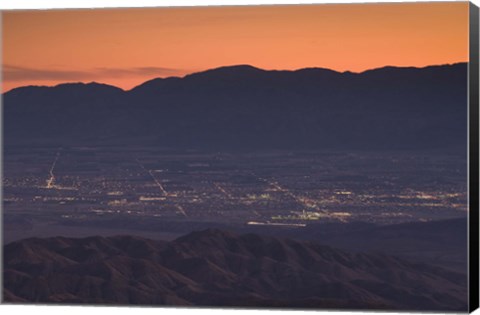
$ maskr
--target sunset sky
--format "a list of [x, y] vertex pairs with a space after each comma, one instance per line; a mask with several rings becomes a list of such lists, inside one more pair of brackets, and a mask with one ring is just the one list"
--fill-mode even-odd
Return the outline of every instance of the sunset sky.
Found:
[[129, 89], [147, 80], [157, 77], [179, 76], [225, 65], [248, 64], [265, 69], [296, 69], [308, 67], [318, 67], [357, 72], [386, 65], [405, 66], [424, 66], [468, 61], [468, 2], [424, 3], [273, 6], [227, 7], [110, 9], [7, 11], [2, 12], [3, 28], [3, 92], [22, 85], [53, 85], [64, 82], [95, 81], [115, 85], [124, 89]]

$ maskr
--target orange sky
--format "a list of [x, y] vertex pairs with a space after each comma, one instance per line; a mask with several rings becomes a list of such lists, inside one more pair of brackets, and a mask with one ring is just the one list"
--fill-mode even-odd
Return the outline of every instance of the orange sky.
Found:
[[102, 82], [128, 89], [154, 77], [178, 76], [224, 65], [249, 64], [265, 69], [295, 69], [309, 67], [322, 67], [342, 71], [348, 70], [356, 72], [387, 65], [406, 66], [420, 66], [468, 61], [468, 2], [354, 4], [275, 6], [124, 9], [3, 11], [3, 92], [22, 85], [53, 85], [63, 82]]

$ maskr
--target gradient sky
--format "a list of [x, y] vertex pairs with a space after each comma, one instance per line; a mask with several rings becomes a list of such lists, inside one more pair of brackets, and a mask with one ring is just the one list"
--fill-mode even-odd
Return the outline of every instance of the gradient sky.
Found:
[[387, 65], [404, 66], [424, 66], [468, 61], [468, 2], [439, 2], [433, 3], [342, 4], [324, 5], [225, 7], [109, 9], [2, 11], [3, 29], [3, 92], [22, 85], [53, 85], [64, 82], [102, 82], [128, 89], [155, 77], [179, 76], [225, 65], [248, 64], [265, 69], [296, 69], [308, 67], [321, 67], [337, 70], [358, 72]]

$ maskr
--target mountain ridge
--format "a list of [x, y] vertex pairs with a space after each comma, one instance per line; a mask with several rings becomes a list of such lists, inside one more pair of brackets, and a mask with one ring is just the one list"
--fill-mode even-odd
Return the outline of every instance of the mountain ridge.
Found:
[[78, 239], [55, 237], [46, 239], [34, 238], [23, 240], [4, 245], [4, 297], [7, 302], [78, 303], [161, 305], [178, 305], [337, 308], [409, 309], [424, 310], [457, 310], [466, 309], [466, 277], [458, 273], [424, 264], [415, 264], [395, 257], [377, 254], [359, 253], [354, 254], [316, 243], [277, 238], [254, 234], [238, 234], [215, 229], [194, 232], [170, 242], [157, 241], [131, 236], [93, 237]]
[[66, 84], [51, 88], [23, 88], [4, 94], [5, 143], [54, 142], [58, 145], [75, 144], [110, 144], [128, 145], [132, 144], [187, 148], [222, 149], [228, 148], [241, 149], [263, 148], [268, 149], [353, 149], [357, 148], [390, 149], [461, 149], [466, 148], [467, 108], [467, 63], [420, 68], [385, 68], [360, 74], [340, 73], [322, 69], [306, 69], [299, 71], [266, 71], [248, 66], [224, 67], [179, 78], [155, 79], [128, 91], [102, 84]]
[[149, 82], [174, 79], [181, 79], [195, 75], [227, 69], [244, 68], [250, 68], [253, 70], [257, 70], [261, 72], [286, 73], [295, 73], [307, 71], [327, 71], [332, 73], [343, 74], [361, 75], [362, 74], [390, 69], [417, 70], [450, 66], [468, 65], [468, 62], [457, 62], [455, 63], [450, 63], [434, 65], [418, 66], [398, 66], [388, 65], [356, 72], [348, 70], [344, 71], [337, 71], [332, 69], [320, 67], [308, 67], [291, 70], [277, 69], [264, 69], [247, 64], [242, 64], [217, 67], [187, 74], [183, 76], [156, 77], [147, 80], [129, 89], [124, 89], [111, 84], [101, 82], [93, 81], [86, 82], [82, 81], [70, 81], [61, 83], [54, 85], [29, 85], [16, 87], [2, 93], [2, 95], [6, 94], [17, 89], [30, 88], [53, 88], [65, 85], [88, 85], [92, 84], [113, 87], [121, 90], [124, 92], [129, 92]]

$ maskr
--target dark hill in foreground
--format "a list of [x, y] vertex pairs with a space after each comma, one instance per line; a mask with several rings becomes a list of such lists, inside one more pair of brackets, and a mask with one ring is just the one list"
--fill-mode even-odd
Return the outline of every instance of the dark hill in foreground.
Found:
[[128, 304], [155, 305], [253, 306], [260, 307], [355, 308], [420, 310], [467, 310], [466, 276], [429, 265], [412, 263], [392, 256], [360, 253], [354, 254], [314, 243], [275, 238], [251, 234], [238, 235], [211, 229], [200, 232], [194, 232], [170, 242], [155, 241], [131, 236], [95, 237], [76, 239], [59, 237], [43, 239], [33, 238], [11, 243], [4, 247], [4, 297], [7, 302]]
[[[410, 222], [388, 225], [379, 225], [360, 223], [352, 223], [310, 224], [305, 228], [288, 230], [284, 231], [282, 236], [298, 239], [313, 240], [349, 251], [355, 251], [380, 252], [404, 258], [409, 260], [431, 264], [462, 272], [467, 271], [468, 253], [468, 221], [466, 217], [426, 222]], [[261, 231], [258, 229], [251, 232]], [[272, 234], [275, 229], [271, 229]]]
[[295, 71], [267, 71], [248, 66], [224, 67], [190, 75], [183, 78], [153, 79], [129, 91], [102, 84], [64, 84], [54, 87], [22, 87], [4, 93], [4, 140], [7, 145], [49, 143], [57, 145], [88, 144], [144, 144], [177, 147], [250, 149], [261, 148], [295, 148], [318, 149], [322, 148], [413, 149], [444, 149], [466, 147], [467, 117], [467, 63], [420, 68], [405, 68], [387, 67], [359, 73], [341, 73], [325, 69], [314, 68]]

